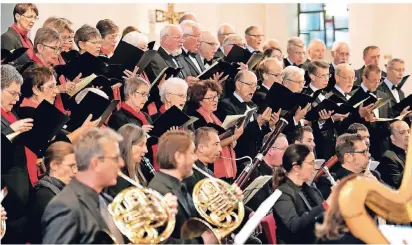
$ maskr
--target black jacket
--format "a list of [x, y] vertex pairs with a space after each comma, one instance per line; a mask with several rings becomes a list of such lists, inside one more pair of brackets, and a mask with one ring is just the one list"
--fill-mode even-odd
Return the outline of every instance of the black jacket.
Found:
[[45, 210], [41, 221], [43, 238], [43, 243], [50, 244], [67, 244], [74, 243], [78, 244], [85, 243], [95, 243], [97, 235], [103, 230], [108, 230], [108, 227], [99, 210], [99, 193], [98, 193], [89, 187], [83, 184], [74, 178], [57, 196], [50, 201]]
[[403, 176], [404, 172], [406, 158], [406, 154], [404, 150], [392, 144], [391, 143], [389, 150], [385, 151], [377, 168], [377, 170], [381, 173], [381, 177], [383, 181], [393, 188], [398, 189], [402, 181]]
[[[249, 156], [253, 159], [257, 154], [262, 145], [263, 137], [270, 132], [269, 126], [264, 125], [260, 128], [256, 120], [257, 116], [258, 115], [254, 115], [254, 121], [248, 123], [243, 133], [238, 140], [235, 149], [237, 159], [244, 156]], [[247, 105], [250, 109], [257, 106], [251, 101], [246, 103], [242, 103], [232, 94], [231, 96], [223, 100], [218, 104], [218, 108], [216, 112], [216, 116], [223, 122], [227, 115], [237, 115], [244, 114], [247, 109]], [[244, 168], [246, 166], [244, 165], [245, 161], [237, 161], [237, 172], [239, 175]]]
[[149, 79], [149, 80], [153, 82], [163, 69], [167, 67], [171, 67], [176, 68], [181, 66], [182, 70], [178, 75], [179, 78], [185, 79], [188, 75], [183, 68], [184, 63], [183, 59], [180, 54], [177, 58], [176, 56], [175, 59], [178, 64], [178, 66], [176, 66], [175, 62], [174, 64], [173, 57], [166, 52], [161, 46], [157, 51], [157, 53], [152, 60], [145, 70], [146, 73]]
[[164, 243], [179, 244], [185, 243], [186, 244], [203, 244], [203, 239], [199, 237], [195, 239], [185, 240], [181, 240], [180, 237], [181, 228], [185, 221], [193, 217], [198, 217], [198, 213], [194, 207], [193, 202], [191, 195], [187, 192], [182, 190], [187, 187], [179, 181], [179, 180], [173, 177], [162, 172], [158, 172], [149, 184], [148, 187], [158, 192], [162, 195], [169, 193], [171, 193], [177, 197], [178, 201], [178, 212], [176, 216], [176, 222], [174, 230], [172, 234]]
[[[307, 244], [312, 243], [316, 240], [314, 230], [316, 220], [324, 211], [322, 204], [323, 198], [318, 190], [305, 184], [301, 187], [294, 184], [290, 179], [286, 178], [285, 182], [277, 188], [282, 191], [282, 194], [274, 206], [274, 211], [277, 229], [276, 235], [278, 243], [298, 244]], [[303, 200], [303, 195], [306, 201]]]
[[[7, 31], [1, 35], [1, 49], [6, 49], [10, 51], [19, 48], [23, 47], [19, 35], [13, 28], [9, 27]], [[26, 52], [15, 61], [16, 65], [19, 66], [23, 65], [30, 61], [30, 59]]]
[[31, 203], [32, 205], [31, 210], [30, 221], [30, 225], [31, 237], [30, 242], [35, 244], [39, 244], [42, 242], [41, 229], [41, 219], [45, 209], [47, 205], [52, 199], [54, 197], [63, 190], [65, 184], [57, 178], [45, 176], [40, 180], [39, 180], [35, 187], [34, 199]]
[[[143, 123], [137, 118], [129, 112], [122, 108], [119, 110], [114, 112], [110, 117], [108, 122], [108, 126], [113, 129], [117, 131], [118, 129], [124, 125], [129, 123], [134, 124], [141, 127]], [[153, 123], [150, 117], [147, 113], [143, 112], [142, 112], [146, 118], [149, 124]]]
[[182, 50], [182, 52], [181, 57], [183, 58], [182, 60], [184, 61], [183, 65], [183, 69], [186, 71], [184, 72], [190, 76], [196, 77], [202, 73], [205, 69], [204, 65], [200, 56], [197, 52], [195, 55], [195, 58], [201, 70], [199, 71], [198, 69], [192, 60], [190, 59], [189, 54]]
[[[392, 93], [390, 88], [383, 82], [379, 85], [378, 90], [386, 94], [391, 99], [389, 103], [388, 116], [389, 118], [393, 118], [399, 116], [401, 112], [402, 111], [394, 111], [391, 107], [397, 104], [396, 100]], [[405, 97], [405, 95], [403, 91], [402, 90], [398, 90], [399, 98], [401, 102]]]

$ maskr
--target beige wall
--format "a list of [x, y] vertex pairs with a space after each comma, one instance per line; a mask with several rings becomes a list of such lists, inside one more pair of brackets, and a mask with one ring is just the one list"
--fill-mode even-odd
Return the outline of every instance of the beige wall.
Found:
[[[378, 45], [381, 49], [382, 62], [381, 66], [383, 69], [383, 56], [388, 54], [397, 57], [403, 58], [407, 63], [407, 70], [412, 72], [412, 52], [409, 48], [412, 37], [412, 30], [410, 26], [412, 22], [412, 4], [349, 4], [349, 15], [350, 45], [352, 49], [351, 62], [356, 69], [363, 65], [362, 50], [369, 45]], [[262, 26], [267, 38], [276, 38], [281, 44], [286, 49], [286, 42], [289, 37], [297, 35], [297, 8], [295, 4], [199, 4], [181, 3], [176, 5], [176, 11], [192, 12], [196, 14], [203, 29], [215, 32], [220, 24], [227, 22], [233, 23], [238, 34], [243, 34], [246, 27], [253, 24]], [[149, 24], [149, 11], [155, 9], [167, 9], [167, 3], [154, 3], [146, 4], [142, 3], [114, 4], [38, 4], [40, 12], [40, 19], [34, 27], [32, 34], [33, 38], [35, 33], [47, 16], [63, 16], [73, 21], [75, 30], [85, 23], [95, 25], [99, 19], [110, 18], [122, 29], [128, 25], [135, 25], [148, 35], [151, 40], [158, 39], [158, 33], [164, 24]], [[412, 80], [403, 88], [408, 94], [412, 93]], [[326, 58], [330, 57], [329, 51]]]

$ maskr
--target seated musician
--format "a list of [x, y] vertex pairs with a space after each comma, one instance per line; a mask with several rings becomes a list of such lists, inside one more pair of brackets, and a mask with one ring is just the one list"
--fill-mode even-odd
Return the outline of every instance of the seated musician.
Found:
[[283, 193], [275, 204], [273, 209], [277, 227], [277, 240], [280, 243], [312, 243], [316, 240], [314, 230], [316, 219], [319, 216], [326, 210], [330, 203], [330, 199], [324, 200], [320, 192], [314, 187], [309, 186], [305, 183], [310, 180], [315, 170], [314, 154], [307, 145], [299, 144], [292, 144], [285, 150], [282, 160], [283, 168], [276, 169], [274, 176], [274, 188], [279, 188]]
[[43, 163], [46, 170], [46, 175], [41, 178], [36, 184], [35, 189], [34, 198], [32, 202], [30, 222], [31, 232], [32, 235], [30, 241], [31, 243], [38, 244], [42, 243], [41, 228], [41, 218], [46, 207], [53, 197], [62, 191], [65, 185], [69, 184], [71, 180], [77, 173], [77, 166], [75, 158], [73, 146], [71, 144], [64, 142], [56, 142], [47, 148], [44, 158]]
[[[118, 131], [118, 132], [123, 138], [122, 142], [120, 142], [119, 146], [122, 157], [124, 159], [125, 165], [121, 170], [123, 174], [124, 174], [138, 183], [146, 187], [148, 183], [155, 173], [150, 171], [154, 167], [149, 168], [145, 164], [144, 159], [143, 161], [144, 156], [147, 152], [147, 137], [145, 131], [141, 128], [133, 124], [129, 123], [122, 126]], [[121, 191], [128, 187], [132, 186], [129, 182], [120, 177], [118, 177], [116, 185], [108, 188], [108, 194], [114, 197]]]
[[[341, 165], [337, 166], [332, 173], [332, 175], [335, 181], [342, 179], [347, 176], [353, 174], [362, 174], [371, 178], [372, 179], [380, 179], [380, 174], [376, 171], [372, 170], [364, 172], [367, 168], [370, 158], [369, 148], [367, 146], [364, 140], [359, 135], [351, 134], [344, 134], [339, 136], [337, 140], [336, 150], [336, 154]], [[328, 198], [330, 194], [330, 190], [331, 184], [329, 181], [325, 181], [326, 176], [321, 176], [318, 181], [317, 184], [324, 198]]]
[[[187, 113], [192, 116], [199, 118], [194, 124], [195, 129], [205, 126], [209, 123], [212, 123], [222, 127], [222, 122], [216, 117], [214, 113], [217, 109], [217, 108], [222, 90], [221, 85], [212, 80], [204, 80], [206, 81], [199, 82], [190, 87], [188, 92], [189, 100], [188, 104], [193, 104], [194, 108], [190, 109], [188, 107]], [[223, 178], [227, 182], [232, 183], [236, 177], [237, 168], [235, 159], [236, 157], [234, 150], [232, 148], [235, 146], [238, 139], [243, 133], [243, 127], [235, 129], [233, 136], [225, 139], [221, 140], [220, 144], [222, 148], [222, 152], [221, 155], [227, 158], [219, 158], [214, 161], [213, 171], [217, 178]]]
[[192, 217], [197, 217], [198, 215], [197, 210], [195, 209], [191, 195], [188, 191], [186, 186], [181, 182], [186, 178], [193, 174], [192, 164], [198, 159], [195, 153], [195, 146], [191, 134], [185, 131], [169, 131], [162, 135], [160, 138], [158, 146], [157, 158], [160, 169], [149, 183], [148, 187], [159, 192], [161, 195], [171, 192], [178, 197], [178, 212], [176, 216], [176, 224], [173, 233], [165, 243], [182, 244], [182, 243], [201, 244], [216, 244], [217, 241], [212, 233], [206, 230], [200, 237], [189, 240], [179, 240], [181, 228], [185, 221]]

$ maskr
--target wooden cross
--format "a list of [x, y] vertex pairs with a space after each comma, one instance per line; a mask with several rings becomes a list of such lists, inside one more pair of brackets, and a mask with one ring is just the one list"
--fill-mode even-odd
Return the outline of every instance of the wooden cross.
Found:
[[167, 22], [171, 24], [178, 24], [178, 22], [180, 18], [184, 13], [185, 12], [175, 12], [174, 9], [174, 3], [168, 3], [168, 9], [167, 11], [159, 10], [155, 10], [156, 18], [156, 22]]

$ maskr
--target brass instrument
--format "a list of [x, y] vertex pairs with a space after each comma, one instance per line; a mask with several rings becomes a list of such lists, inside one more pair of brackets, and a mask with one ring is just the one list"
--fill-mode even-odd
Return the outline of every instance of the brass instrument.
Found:
[[409, 137], [409, 140], [402, 182], [399, 189], [395, 190], [385, 185], [362, 176], [359, 176], [347, 182], [342, 188], [338, 197], [340, 212], [352, 234], [366, 243], [375, 244], [389, 244], [389, 242], [383, 235], [365, 209], [365, 205], [379, 216], [387, 220], [400, 224], [406, 224], [412, 222], [412, 137]]
[[119, 171], [118, 175], [126, 180], [134, 186], [125, 189], [118, 194], [114, 199], [112, 203], [108, 205], [108, 211], [112, 216], [115, 224], [122, 234], [126, 236], [133, 244], [157, 244], [167, 239], [172, 233], [174, 229], [176, 220], [163, 197], [157, 192], [151, 189], [145, 188], [130, 178]]
[[331, 184], [332, 186], [336, 186], [337, 184], [337, 183], [331, 174], [328, 167], [325, 165], [323, 166], [322, 167], [322, 168], [325, 173], [327, 177], [327, 178]]
[[[6, 232], [6, 224], [5, 220], [1, 220], [0, 227], [0, 239], [1, 239], [5, 236]], [[0, 203], [2, 202], [2, 201], [6, 196], [8, 192], [7, 187], [6, 187], [1, 190]]]
[[204, 220], [197, 218], [191, 218], [184, 223], [181, 229], [181, 239], [189, 239], [200, 236], [205, 231], [209, 230], [214, 234], [217, 240], [221, 244], [222, 239], [234, 231], [241, 223], [244, 217], [245, 212], [243, 202], [238, 200], [231, 190], [231, 186], [227, 183], [221, 180], [211, 176], [207, 173], [193, 164], [193, 168], [208, 177], [199, 181], [195, 186], [193, 192], [193, 202], [196, 209], [200, 215]]

